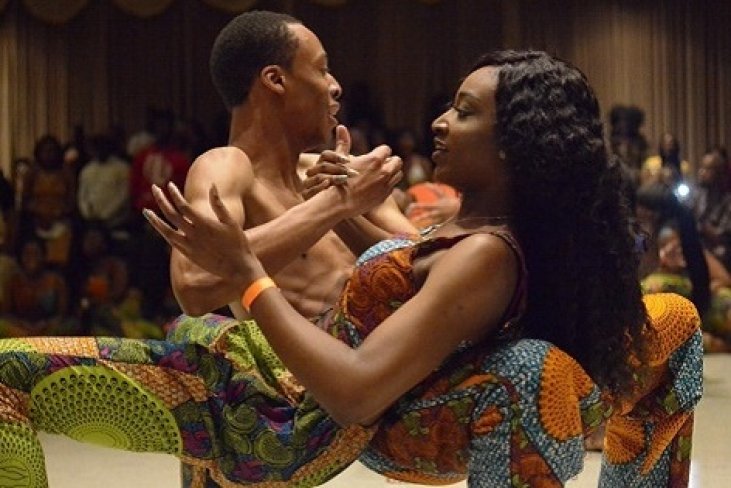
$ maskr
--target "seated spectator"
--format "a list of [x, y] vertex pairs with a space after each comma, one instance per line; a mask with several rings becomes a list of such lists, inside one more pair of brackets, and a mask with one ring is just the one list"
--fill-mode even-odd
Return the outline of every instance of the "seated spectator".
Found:
[[75, 203], [75, 177], [64, 166], [61, 146], [56, 138], [47, 135], [41, 138], [36, 145], [34, 153], [35, 159], [28, 177], [27, 209], [31, 219], [21, 224], [31, 227], [21, 234], [25, 236], [34, 235], [45, 240], [47, 262], [62, 269], [66, 267], [70, 258], [73, 235], [70, 219]]
[[182, 187], [191, 162], [186, 153], [177, 145], [174, 131], [175, 119], [172, 113], [168, 111], [156, 112], [152, 120], [152, 131], [155, 139], [153, 143], [138, 153], [133, 162], [130, 177], [130, 194], [133, 208], [140, 213], [144, 208], [158, 208], [150, 190], [153, 184], [163, 188], [171, 181]]
[[645, 115], [639, 107], [616, 105], [610, 110], [610, 152], [619, 157], [627, 172], [627, 176], [635, 187], [639, 185], [640, 171], [643, 163], [647, 157], [648, 143], [641, 131]]
[[697, 189], [694, 194], [691, 204], [697, 223], [701, 238], [705, 248], [711, 252], [727, 269], [731, 269], [731, 194], [727, 188], [728, 174], [726, 162], [718, 152], [710, 151], [703, 156], [697, 175]]
[[[640, 280], [668, 266], [661, 263], [661, 254], [662, 246], [668, 243], [667, 234], [662, 231], [670, 226], [677, 234], [687, 275], [691, 285], [690, 297], [702, 318], [708, 310], [710, 301], [709, 272], [693, 215], [689, 209], [681, 204], [667, 185], [658, 183], [640, 186], [636, 195], [636, 217], [648, 237], [648, 251], [643, 255], [640, 267]], [[678, 251], [676, 250], [666, 256], [674, 258]], [[669, 247], [663, 252], [667, 253], [672, 249]], [[670, 282], [663, 286], [672, 287]]]
[[64, 165], [67, 170], [72, 174], [77, 176], [89, 160], [89, 155], [87, 149], [87, 142], [85, 132], [82, 125], [76, 125], [73, 129], [73, 134], [72, 139], [65, 144], [62, 148]]
[[32, 170], [32, 161], [26, 158], [19, 158], [12, 161], [11, 172], [11, 180], [12, 190], [14, 194], [14, 209], [16, 213], [20, 213], [27, 209], [28, 191], [30, 179], [30, 175]]
[[68, 292], [64, 279], [60, 274], [46, 266], [44, 241], [32, 237], [22, 243], [18, 255], [19, 269], [8, 282], [5, 294], [8, 298], [3, 311], [9, 320], [4, 321], [0, 326], [2, 336], [11, 337], [35, 335], [62, 335], [76, 332], [74, 324], [66, 319], [68, 308]]
[[657, 155], [652, 156], [646, 159], [643, 164], [640, 175], [640, 181], [641, 185], [661, 182], [672, 186], [674, 184], [684, 180], [686, 181], [690, 180], [691, 174], [691, 169], [690, 164], [686, 161], [681, 159], [680, 152], [680, 143], [676, 136], [670, 133], [665, 133], [661, 137]]
[[91, 160], [82, 170], [79, 177], [78, 198], [78, 206], [81, 217], [88, 221], [101, 221], [109, 230], [119, 228], [125, 224], [129, 216], [130, 205], [129, 198], [129, 190], [130, 168], [128, 163], [114, 154], [114, 142], [108, 135], [96, 135], [90, 139], [90, 148]]
[[99, 336], [119, 336], [141, 338], [163, 338], [162, 328], [141, 319], [139, 291], [130, 289], [128, 265], [125, 261], [111, 252], [112, 241], [108, 230], [102, 222], [89, 222], [82, 233], [80, 258], [75, 287], [79, 290], [76, 308], [87, 333]]
[[673, 292], [689, 298], [692, 294], [693, 286], [687, 274], [687, 263], [684, 255], [679, 232], [671, 225], [665, 225], [658, 233], [657, 239], [658, 255], [658, 265], [656, 269], [642, 280], [643, 293]]
[[[726, 352], [731, 351], [731, 276], [720, 262], [708, 251], [704, 249], [704, 255], [709, 272], [710, 303], [708, 309], [703, 317], [702, 326], [704, 333], [704, 344], [706, 352]], [[684, 256], [679, 232], [671, 226], [666, 226], [660, 231], [658, 239], [659, 257], [659, 265], [657, 269], [642, 280], [642, 289], [644, 294], [666, 292], [673, 292], [688, 298], [693, 297], [693, 285], [687, 273], [688, 267]]]
[[182, 188], [190, 163], [187, 154], [176, 145], [174, 134], [175, 119], [172, 113], [168, 111], [152, 112], [151, 128], [156, 140], [151, 146], [139, 153], [133, 162], [130, 178], [130, 194], [133, 212], [132, 217], [137, 234], [135, 240], [130, 245], [130, 253], [136, 257], [132, 263], [133, 286], [141, 291], [143, 315], [150, 320], [163, 321], [173, 317], [179, 310], [175, 304], [170, 285], [169, 250], [162, 238], [143, 222], [141, 211], [145, 208], [158, 208], [151, 191], [153, 184], [163, 188], [171, 181]]

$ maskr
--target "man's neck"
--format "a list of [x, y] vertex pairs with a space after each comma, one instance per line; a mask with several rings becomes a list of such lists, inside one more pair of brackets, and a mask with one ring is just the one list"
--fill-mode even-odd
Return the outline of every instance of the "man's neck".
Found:
[[288, 136], [286, 127], [275, 117], [263, 110], [254, 110], [245, 106], [234, 108], [230, 127], [229, 144], [239, 148], [245, 152], [249, 158], [256, 177], [283, 188], [288, 188], [299, 191], [299, 179], [297, 175], [297, 165], [302, 149]]

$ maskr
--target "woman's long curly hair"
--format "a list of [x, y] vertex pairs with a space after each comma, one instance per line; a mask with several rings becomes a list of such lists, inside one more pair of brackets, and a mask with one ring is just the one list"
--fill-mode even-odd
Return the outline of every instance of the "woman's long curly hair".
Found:
[[598, 102], [583, 73], [569, 64], [538, 51], [499, 51], [482, 56], [472, 70], [491, 65], [499, 70], [496, 94], [497, 139], [506, 159], [512, 187], [513, 228], [525, 254], [528, 277], [527, 309], [521, 320], [521, 336], [548, 340], [576, 359], [599, 385], [618, 397], [630, 392], [632, 376], [628, 360], [630, 355], [640, 359], [645, 357], [640, 334], [647, 320], [637, 273], [639, 258], [630, 222], [631, 212], [623, 191], [623, 178], [620, 165], [608, 158]]

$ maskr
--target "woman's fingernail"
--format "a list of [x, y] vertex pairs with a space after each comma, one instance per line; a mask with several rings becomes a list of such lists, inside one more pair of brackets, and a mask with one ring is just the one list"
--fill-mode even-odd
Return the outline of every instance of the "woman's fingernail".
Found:
[[349, 175], [334, 175], [333, 180], [334, 183], [337, 184], [343, 184], [347, 182], [348, 176]]
[[350, 160], [350, 158], [346, 156], [342, 155], [338, 155], [339, 161], [339, 162], [344, 164], [349, 162]]
[[351, 168], [346, 168], [347, 176], [352, 177], [358, 176], [360, 174], [358, 171]]

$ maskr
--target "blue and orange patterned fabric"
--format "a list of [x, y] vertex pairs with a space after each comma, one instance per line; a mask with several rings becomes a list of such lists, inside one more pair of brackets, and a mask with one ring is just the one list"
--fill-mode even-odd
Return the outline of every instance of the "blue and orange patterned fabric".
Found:
[[[166, 341], [101, 338], [23, 338], [0, 341], [0, 476], [29, 487], [47, 487], [43, 456], [35, 431], [42, 430], [119, 448], [171, 453], [193, 468], [190, 487], [203, 487], [212, 481], [221, 486], [315, 486], [331, 478], [359, 457], [368, 466], [392, 478], [443, 485], [467, 477], [473, 487], [528, 486], [555, 487], [577, 474], [582, 467], [584, 435], [608, 419], [602, 486], [687, 486], [693, 409], [701, 395], [701, 350], [697, 315], [688, 301], [676, 295], [655, 295], [644, 298], [651, 318], [646, 335], [654, 355], [649, 368], [639, 369], [636, 395], [623, 403], [611, 402], [572, 358], [546, 342], [530, 339], [510, 340], [511, 323], [520, 311], [522, 293], [520, 285], [497, 344], [488, 348], [465, 343], [432, 374], [395, 404], [375, 427], [338, 426], [285, 368], [254, 323], [211, 316], [179, 319]], [[331, 314], [325, 315], [320, 326], [355, 348], [370, 331], [416, 292], [412, 270], [415, 258], [450, 246], [459, 239], [401, 239], [382, 242], [361, 257], [356, 271]], [[510, 235], [502, 231], [499, 235], [520, 253]]]
[[[648, 350], [653, 351], [649, 368], [637, 368], [635, 396], [619, 405], [601, 391], [576, 361], [550, 343], [528, 339], [505, 341], [514, 335], [510, 325], [519, 317], [526, 276], [522, 276], [498, 339], [493, 346], [464, 344], [435, 372], [406, 394], [385, 414], [374, 437], [360, 460], [370, 468], [392, 478], [424, 484], [450, 484], [467, 477], [471, 486], [560, 486], [582, 470], [584, 453], [583, 439], [608, 419], [601, 486], [687, 486], [694, 409], [702, 393], [702, 350], [697, 311], [689, 301], [671, 293], [644, 297], [650, 320], [644, 334]], [[361, 256], [358, 267], [341, 296], [337, 311], [322, 325], [335, 336], [355, 347], [382, 321], [417, 292], [411, 269], [416, 258], [450, 246], [465, 236], [414, 241], [406, 238], [384, 241]], [[506, 241], [522, 263], [519, 246], [507, 231], [493, 232]]]

